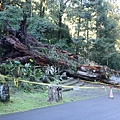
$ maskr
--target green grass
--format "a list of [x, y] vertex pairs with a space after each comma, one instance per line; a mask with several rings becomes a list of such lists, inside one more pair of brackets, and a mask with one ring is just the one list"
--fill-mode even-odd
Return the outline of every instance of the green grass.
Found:
[[7, 102], [6, 103], [0, 102], [0, 115], [6, 114], [10, 113], [21, 112], [37, 108], [39, 108], [61, 104], [68, 102], [80, 100], [90, 99], [96, 97], [106, 94], [108, 93], [103, 90], [105, 89], [100, 90], [96, 90], [96, 91], [92, 89], [86, 89], [88, 90], [84, 89], [79, 91], [73, 91], [63, 92], [62, 94], [63, 98], [62, 100], [58, 102], [50, 103], [48, 101], [48, 90], [46, 88], [42, 90], [36, 91], [26, 92], [28, 91], [24, 92], [23, 90], [18, 90], [20, 89], [13, 88], [10, 93], [10, 100]]
[[37, 108], [47, 106], [50, 104], [47, 102], [47, 92], [39, 93], [28, 93], [24, 92], [20, 91], [22, 92], [18, 92], [15, 94], [11, 94], [10, 101], [9, 101], [5, 103], [0, 102], [0, 115], [3, 114], [12, 113], [16, 112], [29, 110], [35, 108]]
[[32, 92], [17, 91], [16, 93], [12, 94], [11, 93], [10, 99], [9, 101], [5, 103], [1, 102], [0, 103], [0, 115], [11, 113], [19, 112], [23, 111], [21, 112], [37, 108], [40, 108], [50, 106], [64, 103], [69, 101], [69, 98], [68, 97], [64, 98], [65, 99], [60, 101], [60, 102], [49, 103], [48, 100], [48, 93], [47, 91], [35, 92], [30, 93]]

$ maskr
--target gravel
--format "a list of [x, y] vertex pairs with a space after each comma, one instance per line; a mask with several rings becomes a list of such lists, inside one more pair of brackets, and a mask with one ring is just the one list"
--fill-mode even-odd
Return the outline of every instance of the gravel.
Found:
[[[64, 92], [63, 93], [63, 100], [65, 96], [66, 97], [70, 99], [70, 101], [82, 100], [89, 99], [105, 95], [108, 95], [109, 98], [110, 90], [110, 86], [103, 84], [96, 84], [86, 83], [78, 90], [72, 90]], [[118, 91], [120, 90], [113, 87], [112, 92], [113, 90], [113, 93], [117, 91]]]

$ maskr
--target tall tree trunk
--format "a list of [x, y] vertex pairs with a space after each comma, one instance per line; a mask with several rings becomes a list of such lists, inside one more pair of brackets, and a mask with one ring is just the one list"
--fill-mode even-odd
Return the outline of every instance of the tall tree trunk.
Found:
[[80, 32], [80, 28], [81, 18], [79, 16], [78, 27], [78, 35], [77, 35], [79, 38], [80, 34], [79, 36]]
[[88, 25], [88, 19], [86, 19], [86, 29], [87, 27], [86, 32], [86, 37], [87, 47], [86, 45], [87, 54], [86, 52], [87, 56], [86, 56], [88, 60], [89, 58], [89, 40], [88, 42], [89, 38], [89, 25], [88, 27], [89, 23]]
[[30, 0], [30, 18], [32, 18], [32, 0]]
[[62, 2], [65, 0], [60, 0], [59, 3], [60, 1], [59, 8], [59, 16], [58, 20], [59, 18], [58, 27], [59, 27], [58, 30], [58, 42], [62, 37], [62, 19], [64, 8], [64, 4], [65, 4], [70, 0], [66, 1], [66, 3]]
[[61, 33], [62, 21], [62, 16], [60, 12], [59, 15], [59, 22], [58, 27], [59, 25], [58, 32], [58, 42], [61, 38], [61, 34], [63, 33]]
[[39, 12], [41, 18], [42, 17], [44, 16], [45, 8], [45, 0], [41, 0], [40, 3], [40, 14]]

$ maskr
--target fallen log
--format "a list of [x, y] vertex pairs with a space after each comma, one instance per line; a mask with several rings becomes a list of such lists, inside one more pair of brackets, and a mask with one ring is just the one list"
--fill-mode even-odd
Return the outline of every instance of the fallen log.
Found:
[[[78, 62], [78, 56], [70, 53], [64, 50], [60, 50], [57, 48], [53, 46], [47, 45], [49, 44], [44, 44], [40, 43], [30, 35], [27, 31], [27, 25], [26, 27], [27, 17], [26, 15], [23, 11], [23, 19], [24, 20], [20, 21], [19, 29], [17, 30], [16, 30], [10, 25], [8, 20], [4, 22], [5, 26], [5, 30], [8, 36], [5, 36], [0, 39], [0, 45], [4, 50], [4, 51], [1, 57], [0, 62], [3, 62], [7, 60], [17, 60], [24, 64], [27, 62], [29, 62], [29, 59], [33, 59], [34, 60], [34, 64], [44, 66], [51, 65], [70, 66], [68, 60], [72, 60]], [[59, 55], [64, 56], [65, 60], [64, 59], [59, 57]], [[54, 58], [56, 57], [57, 59]], [[9, 36], [8, 34], [9, 32]]]
[[[13, 51], [17, 51], [21, 53], [25, 53], [23, 54], [28, 55], [31, 53], [28, 51], [28, 48], [16, 38], [14, 36], [10, 35], [8, 36], [7, 36], [2, 39], [1, 40], [1, 47], [2, 47], [5, 49], [11, 49], [11, 53]], [[4, 47], [5, 47], [6, 48], [4, 48]]]
[[10, 58], [8, 58], [8, 60], [15, 61], [19, 61], [23, 64], [28, 63], [31, 61], [29, 60], [34, 58], [31, 56], [23, 56], [21, 57], [15, 57], [14, 59]]

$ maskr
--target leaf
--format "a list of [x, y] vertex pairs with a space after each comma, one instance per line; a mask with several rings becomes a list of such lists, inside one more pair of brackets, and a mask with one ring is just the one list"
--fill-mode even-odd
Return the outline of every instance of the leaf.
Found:
[[33, 63], [33, 59], [30, 59], [30, 62]]
[[21, 64], [20, 61], [15, 61], [13, 62], [17, 65], [20, 65]]

